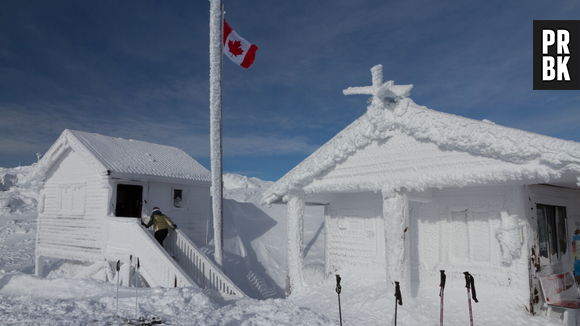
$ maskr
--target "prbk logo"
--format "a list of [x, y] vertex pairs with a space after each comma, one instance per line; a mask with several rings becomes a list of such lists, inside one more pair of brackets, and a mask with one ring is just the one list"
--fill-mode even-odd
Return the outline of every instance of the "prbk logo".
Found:
[[580, 20], [534, 20], [533, 25], [533, 90], [580, 90]]

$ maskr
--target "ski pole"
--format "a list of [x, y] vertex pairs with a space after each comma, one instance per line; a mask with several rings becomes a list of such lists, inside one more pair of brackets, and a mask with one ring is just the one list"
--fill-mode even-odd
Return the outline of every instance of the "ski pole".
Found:
[[116, 305], [116, 312], [115, 316], [118, 316], [118, 308], [119, 290], [119, 284], [120, 272], [119, 274], [120, 268], [120, 261], [119, 259], [116, 266], [117, 276], [117, 288]]
[[139, 262], [139, 258], [136, 259], [135, 274], [135, 283], [136, 301], [136, 313], [135, 318], [138, 318], [138, 303], [137, 298], [138, 298], [137, 294], [138, 290], [137, 283], [138, 274], [140, 266]]
[[446, 279], [445, 271], [444, 270], [440, 270], [441, 275], [440, 292], [441, 301], [440, 306], [440, 326], [443, 326], [444, 300], [444, 291]]
[[476, 297], [475, 289], [474, 285], [474, 281], [473, 277], [470, 273], [466, 271], [464, 273], [466, 281], [466, 285], [468, 298], [468, 302], [470, 317], [470, 325], [473, 326], [473, 315], [472, 311], [471, 298], [472, 298], [471, 293], [473, 293], [473, 300], [477, 303], [478, 301]]
[[341, 278], [338, 273], [337, 275], [336, 273], [336, 279], [337, 283], [336, 287], [336, 291], [338, 295], [339, 313], [340, 322], [340, 326], [342, 326], [341, 306], [340, 299], [341, 288], [340, 281], [341, 283]]
[[395, 298], [396, 296], [395, 305], [395, 321], [394, 325], [396, 326], [397, 322], [397, 305], [402, 305], [402, 298], [400, 290], [399, 282], [395, 281]]

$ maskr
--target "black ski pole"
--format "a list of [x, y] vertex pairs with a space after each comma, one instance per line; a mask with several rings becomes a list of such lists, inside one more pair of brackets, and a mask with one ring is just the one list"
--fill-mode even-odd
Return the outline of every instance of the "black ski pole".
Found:
[[470, 318], [470, 325], [473, 326], [473, 317], [471, 301], [472, 296], [471, 295], [471, 290], [473, 290], [473, 300], [477, 303], [478, 301], [476, 297], [474, 285], [474, 281], [473, 277], [470, 273], [466, 271], [464, 273], [466, 281], [466, 285], [468, 298], [468, 302]]
[[341, 286], [340, 284], [341, 280], [340, 276], [337, 273], [336, 275], [336, 279], [337, 283], [336, 287], [336, 291], [338, 295], [339, 313], [340, 322], [340, 326], [342, 326], [341, 306], [340, 300]]
[[395, 305], [395, 321], [394, 325], [396, 326], [397, 324], [397, 305], [402, 305], [402, 296], [400, 290], [399, 282], [395, 281], [395, 298], [396, 296]]
[[445, 271], [444, 270], [440, 270], [441, 275], [440, 290], [441, 303], [440, 304], [440, 326], [443, 326], [444, 300], [444, 291], [446, 279]]
[[137, 301], [138, 295], [138, 287], [137, 285], [138, 273], [140, 266], [139, 262], [139, 258], [136, 259], [135, 274], [135, 284], [136, 302], [136, 317], [134, 318], [138, 318], [138, 299]]
[[119, 286], [120, 272], [119, 274], [120, 268], [120, 261], [119, 259], [116, 266], [117, 276], [117, 288], [116, 305], [116, 312], [115, 316], [118, 317], [118, 308], [119, 290]]

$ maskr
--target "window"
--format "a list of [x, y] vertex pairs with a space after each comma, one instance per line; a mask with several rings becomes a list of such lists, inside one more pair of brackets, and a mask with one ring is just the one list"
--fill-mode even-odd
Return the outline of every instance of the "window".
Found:
[[59, 213], [65, 215], [72, 215], [79, 216], [84, 214], [85, 210], [85, 192], [86, 192], [84, 184], [64, 184], [59, 186]]
[[567, 253], [567, 242], [566, 209], [565, 207], [553, 206], [537, 204], [538, 230], [539, 235], [540, 255], [551, 260], [554, 258], [560, 260], [562, 256]]
[[184, 208], [185, 206], [185, 202], [183, 196], [183, 190], [179, 189], [173, 189], [173, 207], [178, 208]]
[[497, 242], [492, 241], [493, 237], [491, 231], [492, 227], [490, 223], [496, 216], [493, 212], [484, 211], [478, 212], [467, 209], [460, 211], [451, 211], [451, 225], [450, 229], [451, 233], [451, 243], [450, 257], [453, 262], [460, 263], [487, 262], [491, 262], [493, 257], [493, 249], [492, 245]]

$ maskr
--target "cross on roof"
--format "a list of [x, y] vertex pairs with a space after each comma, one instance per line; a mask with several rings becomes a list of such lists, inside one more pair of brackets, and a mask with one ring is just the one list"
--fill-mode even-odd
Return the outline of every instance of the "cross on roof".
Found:
[[356, 87], [350, 87], [343, 91], [343, 95], [353, 95], [360, 94], [373, 95], [372, 100], [390, 97], [394, 98], [399, 97], [403, 98], [410, 96], [410, 91], [413, 87], [413, 85], [395, 85], [393, 80], [383, 83], [383, 76], [382, 65], [378, 64], [371, 69], [372, 77], [372, 86]]

